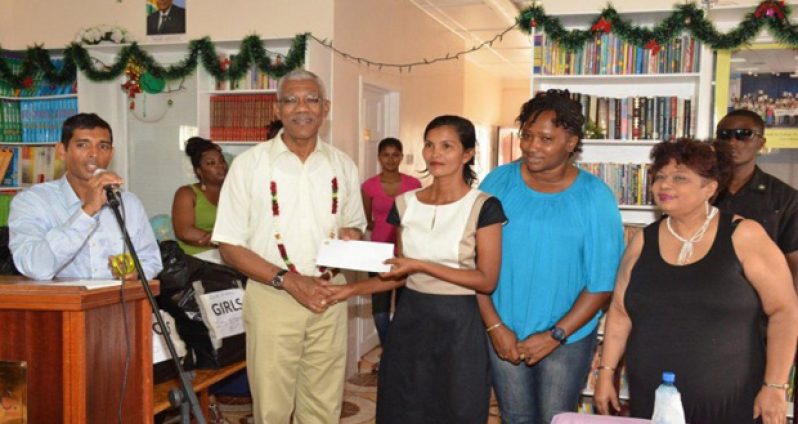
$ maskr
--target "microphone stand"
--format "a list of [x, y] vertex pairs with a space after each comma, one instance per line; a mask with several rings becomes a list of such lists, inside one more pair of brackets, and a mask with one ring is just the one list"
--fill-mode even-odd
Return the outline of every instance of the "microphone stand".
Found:
[[174, 406], [180, 406], [182, 423], [190, 423], [189, 409], [194, 416], [198, 424], [206, 424], [205, 418], [200, 409], [198, 400], [194, 392], [187, 373], [183, 368], [173, 342], [169, 336], [169, 330], [159, 312], [158, 306], [126, 227], [120, 209], [120, 195], [113, 186], [106, 186], [106, 192], [107, 202], [113, 211], [117, 222], [124, 237], [125, 244], [130, 252], [140, 280], [153, 311], [158, 325], [162, 330], [165, 336], [164, 338], [174, 364], [179, 374], [180, 388], [183, 390], [173, 389], [169, 395], [170, 403]]

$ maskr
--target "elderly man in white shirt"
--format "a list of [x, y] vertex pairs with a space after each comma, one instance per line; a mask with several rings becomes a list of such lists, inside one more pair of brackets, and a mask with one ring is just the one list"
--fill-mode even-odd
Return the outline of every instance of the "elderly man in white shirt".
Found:
[[295, 69], [278, 82], [278, 101], [274, 110], [285, 126], [274, 138], [239, 155], [232, 164], [221, 192], [212, 240], [220, 244], [220, 252], [226, 263], [250, 277], [243, 304], [247, 338], [247, 364], [254, 405], [254, 420], [263, 423], [288, 423], [293, 412], [294, 423], [335, 423], [339, 421], [343, 391], [347, 336], [345, 304], [331, 305], [324, 301], [331, 292], [324, 287], [325, 279], [340, 284], [346, 282], [335, 271], [316, 266], [315, 260], [319, 245], [326, 238], [361, 239], [366, 224], [361, 198], [357, 169], [353, 161], [342, 152], [319, 139], [318, 132], [329, 110], [321, 80], [314, 73]]

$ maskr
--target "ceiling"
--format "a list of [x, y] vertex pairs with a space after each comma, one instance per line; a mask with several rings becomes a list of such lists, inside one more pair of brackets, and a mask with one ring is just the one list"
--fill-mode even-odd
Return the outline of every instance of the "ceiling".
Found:
[[[490, 40], [515, 23], [515, 19], [520, 11], [532, 3], [528, 0], [407, 0], [439, 23], [445, 28], [463, 39], [467, 48]], [[527, 79], [531, 65], [532, 54], [528, 35], [517, 29], [513, 29], [492, 45], [468, 54], [467, 59], [493, 75], [503, 79]], [[573, 16], [577, 21], [586, 22], [608, 5], [608, 0], [583, 0], [579, 1], [543, 0], [537, 2], [545, 8], [547, 13], [560, 15], [564, 17]], [[615, 0], [611, 3], [621, 13], [639, 13], [666, 12], [673, 10], [674, 0]], [[784, 68], [793, 71], [797, 69], [798, 61], [793, 55], [785, 58], [783, 54], [768, 54], [754, 52], [751, 60], [768, 62], [771, 67]], [[749, 12], [760, 0], [700, 0], [701, 4], [708, 3], [712, 11], [734, 10], [739, 9]], [[744, 62], [734, 62], [733, 67]]]

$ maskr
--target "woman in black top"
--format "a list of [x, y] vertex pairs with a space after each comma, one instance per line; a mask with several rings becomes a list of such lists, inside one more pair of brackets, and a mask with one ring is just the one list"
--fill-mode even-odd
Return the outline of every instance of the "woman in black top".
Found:
[[[610, 403], [617, 410], [619, 406], [612, 376], [625, 350], [632, 416], [648, 418], [652, 415], [655, 388], [660, 384], [663, 370], [676, 373], [676, 385], [681, 393], [687, 422], [693, 424], [750, 423], [760, 416], [764, 423], [786, 423], [785, 392], [798, 335], [798, 299], [791, 284], [790, 272], [783, 255], [757, 222], [717, 211], [709, 202], [727, 173], [729, 157], [726, 147], [690, 140], [657, 144], [651, 152], [654, 200], [666, 215], [633, 238], [624, 255], [618, 275], [607, 322], [595, 400], [600, 413], [609, 413]], [[765, 349], [762, 321], [766, 316], [768, 320]]]

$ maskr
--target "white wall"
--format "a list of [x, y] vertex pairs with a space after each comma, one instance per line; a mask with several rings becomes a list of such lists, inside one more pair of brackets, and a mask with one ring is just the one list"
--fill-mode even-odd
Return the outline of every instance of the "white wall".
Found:
[[[0, 20], [0, 42], [3, 48], [13, 50], [22, 49], [35, 43], [43, 43], [46, 48], [62, 48], [74, 39], [80, 29], [101, 24], [119, 25], [127, 29], [141, 42], [146, 42], [146, 10], [144, 0], [82, 0], [78, 1], [62, 0], [3, 0], [3, 16]], [[296, 0], [227, 0], [222, 2], [187, 0], [187, 32], [182, 40], [211, 36], [213, 40], [238, 40], [255, 32], [264, 38], [291, 37], [298, 33], [309, 31], [323, 38], [331, 37], [332, 30], [333, 0], [301, 0], [301, 8]]]
[[[432, 66], [418, 66], [402, 73], [384, 68], [382, 72], [344, 59], [336, 55], [334, 69], [333, 99], [334, 103], [333, 138], [337, 147], [342, 148], [354, 158], [359, 156], [359, 80], [400, 93], [400, 133], [392, 135], [399, 137], [405, 146], [406, 158], [413, 156], [413, 164], [403, 163], [402, 171], [415, 175], [424, 168], [420, 155], [424, 127], [434, 117], [443, 114], [463, 114], [464, 61], [452, 61]], [[385, 0], [364, 2], [359, 0], [337, 0], [335, 4], [334, 41], [336, 47], [355, 56], [365, 57], [374, 61], [396, 63], [414, 62], [426, 58], [431, 58], [462, 49], [464, 42], [446, 30], [406, 0]]]
[[531, 99], [530, 90], [530, 80], [502, 80], [501, 112], [499, 121], [501, 126], [506, 127], [517, 127], [516, 119], [519, 114], [522, 104]]

